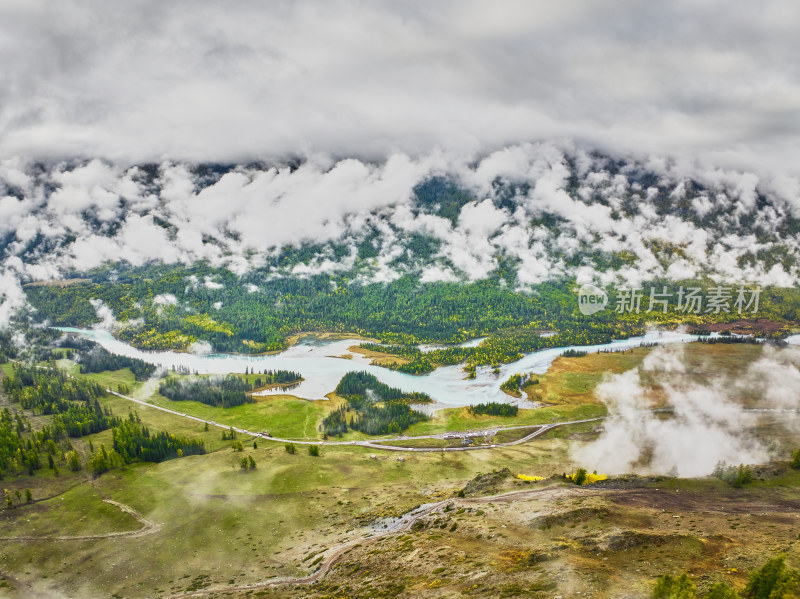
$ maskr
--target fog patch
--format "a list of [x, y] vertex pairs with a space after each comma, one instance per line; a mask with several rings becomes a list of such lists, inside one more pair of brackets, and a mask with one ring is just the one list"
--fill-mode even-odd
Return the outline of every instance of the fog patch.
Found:
[[200, 356], [211, 354], [213, 351], [213, 346], [209, 342], [202, 340], [198, 340], [191, 344], [188, 349], [192, 354]]
[[99, 299], [90, 299], [89, 302], [94, 309], [97, 316], [100, 320], [100, 322], [94, 325], [94, 328], [108, 331], [119, 327], [119, 323], [114, 316], [112, 309]]
[[175, 295], [171, 294], [161, 294], [154, 297], [153, 302], [154, 305], [177, 305], [177, 299]]
[[[744, 411], [732, 398], [737, 389], [737, 384], [722, 377], [705, 384], [685, 383], [676, 375], [686, 371], [680, 355], [682, 347], [656, 348], [638, 368], [620, 374], [608, 375], [596, 390], [596, 396], [608, 407], [608, 418], [603, 422], [601, 435], [594, 441], [573, 449], [572, 458], [583, 467], [612, 474], [633, 473], [693, 477], [710, 475], [718, 463], [749, 464], [763, 463], [770, 458], [769, 450], [751, 433], [758, 419], [757, 413]], [[656, 396], [644, 383], [644, 379], [661, 373], [660, 381], [676, 379], [663, 385], [663, 397]], [[661, 398], [672, 408], [672, 413], [653, 412]]]
[[765, 348], [763, 357], [751, 364], [747, 371], [745, 379], [741, 383], [742, 387], [759, 394], [762, 399], [766, 409], [781, 410], [782, 424], [794, 432], [800, 432], [800, 347], [789, 347], [778, 350], [770, 347]]
[[26, 299], [23, 291], [16, 276], [9, 272], [2, 272], [0, 275], [0, 328], [6, 327], [14, 314], [25, 305]]
[[158, 390], [162, 374], [165, 370], [159, 369], [156, 373], [132, 393], [132, 397], [145, 402], [155, 395]]

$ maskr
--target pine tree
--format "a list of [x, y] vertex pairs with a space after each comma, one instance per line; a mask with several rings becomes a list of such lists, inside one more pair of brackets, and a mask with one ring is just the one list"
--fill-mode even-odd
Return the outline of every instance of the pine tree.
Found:
[[73, 471], [78, 471], [81, 469], [80, 458], [77, 452], [73, 450], [67, 453], [66, 458], [69, 469]]

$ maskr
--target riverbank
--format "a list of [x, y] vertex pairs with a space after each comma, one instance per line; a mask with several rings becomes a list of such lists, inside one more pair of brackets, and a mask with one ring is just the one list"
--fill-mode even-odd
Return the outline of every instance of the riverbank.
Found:
[[290, 392], [293, 396], [312, 400], [321, 399], [331, 392], [346, 373], [363, 370], [377, 377], [380, 381], [408, 392], [425, 392], [439, 404], [446, 407], [458, 407], [490, 402], [512, 403], [512, 399], [500, 389], [500, 384], [512, 374], [519, 372], [543, 374], [557, 357], [570, 349], [579, 349], [586, 352], [619, 351], [653, 343], [678, 343], [696, 340], [699, 336], [667, 331], [649, 332], [642, 336], [589, 346], [556, 347], [530, 353], [513, 363], [501, 365], [496, 371], [489, 367], [477, 367], [475, 379], [465, 379], [462, 365], [444, 366], [424, 375], [411, 375], [371, 364], [369, 359], [359, 353], [351, 353], [352, 359], [346, 360], [336, 357], [350, 352], [350, 348], [359, 343], [359, 339], [298, 339], [295, 345], [278, 354], [259, 356], [245, 356], [229, 354], [198, 355], [175, 352], [143, 352], [117, 339], [107, 331], [61, 328], [65, 332], [71, 332], [94, 340], [110, 352], [143, 360], [162, 368], [207, 374], [223, 374], [270, 370], [288, 370], [300, 373], [305, 380]]

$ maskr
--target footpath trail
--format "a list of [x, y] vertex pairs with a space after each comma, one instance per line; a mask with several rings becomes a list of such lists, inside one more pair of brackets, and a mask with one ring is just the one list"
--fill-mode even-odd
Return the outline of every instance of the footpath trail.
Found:
[[[537, 425], [536, 424], [505, 427], [495, 427], [484, 429], [464, 431], [451, 431], [426, 435], [385, 438], [375, 441], [333, 441], [299, 440], [276, 437], [263, 433], [240, 428], [193, 416], [160, 406], [116, 392], [106, 388], [107, 393], [141, 405], [226, 430], [232, 429], [237, 433], [275, 442], [305, 445], [352, 446], [368, 447], [372, 449], [405, 452], [444, 452], [484, 450], [512, 446], [527, 442], [557, 427], [599, 421], [605, 419], [602, 417]], [[484, 433], [495, 433], [501, 431], [515, 430], [534, 428], [537, 429], [517, 440], [487, 445], [470, 445], [458, 447], [408, 447], [385, 444], [393, 441], [400, 442], [424, 439], [442, 439], [452, 436], [480, 436]]]
[[567, 488], [557, 486], [500, 493], [492, 496], [469, 498], [450, 498], [421, 506], [399, 518], [394, 524], [383, 530], [344, 541], [325, 551], [323, 560], [312, 574], [301, 577], [277, 577], [249, 584], [214, 588], [210, 587], [200, 590], [179, 593], [168, 596], [167, 599], [182, 599], [217, 594], [243, 593], [260, 589], [288, 585], [309, 585], [323, 579], [348, 551], [356, 545], [362, 545], [407, 531], [419, 520], [443, 509], [449, 503], [455, 508], [472, 504], [480, 504], [495, 501], [516, 501], [540, 497], [545, 498], [563, 497], [569, 495], [574, 495], [581, 492], [581, 487]]
[[143, 527], [132, 531], [127, 531], [86, 535], [65, 536], [57, 535], [44, 535], [40, 536], [30, 535], [10, 537], [0, 537], [0, 541], [5, 542], [57, 541], [77, 541], [96, 540], [112, 538], [137, 537], [143, 536], [155, 533], [162, 529], [162, 525], [154, 522], [146, 518], [132, 507], [110, 499], [103, 499], [102, 501], [114, 506], [135, 518]]

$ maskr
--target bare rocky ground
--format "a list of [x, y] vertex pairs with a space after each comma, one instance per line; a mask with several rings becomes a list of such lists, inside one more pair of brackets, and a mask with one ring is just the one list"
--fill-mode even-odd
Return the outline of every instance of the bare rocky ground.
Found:
[[686, 480], [630, 477], [579, 487], [553, 479], [536, 483], [521, 483], [501, 471], [476, 478], [465, 487], [465, 497], [450, 498], [437, 510], [417, 520], [408, 531], [373, 540], [366, 540], [346, 550], [321, 580], [312, 584], [280, 586], [261, 590], [206, 594], [210, 597], [306, 597], [322, 599], [388, 597], [647, 597], [658, 575], [688, 571], [701, 590], [723, 580], [742, 588], [749, 572], [774, 555], [783, 553], [791, 564], [800, 561], [800, 474], [779, 463], [758, 470], [756, 482], [740, 490], [714, 479]]

